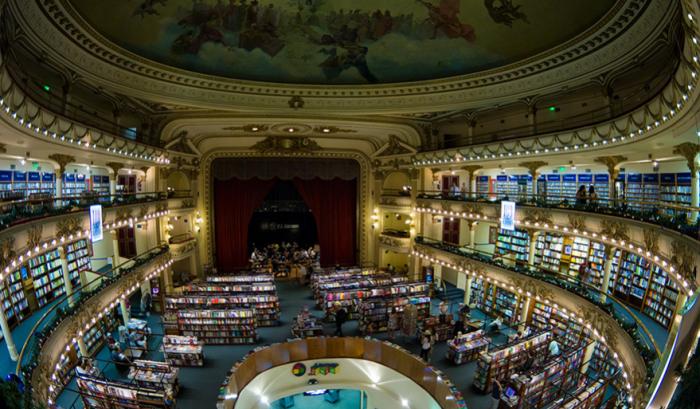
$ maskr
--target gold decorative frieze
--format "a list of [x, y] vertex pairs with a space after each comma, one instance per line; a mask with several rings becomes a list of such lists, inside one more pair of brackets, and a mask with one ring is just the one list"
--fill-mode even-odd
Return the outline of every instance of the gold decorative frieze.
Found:
[[56, 233], [57, 236], [68, 236], [75, 233], [80, 230], [82, 230], [82, 223], [80, 219], [74, 216], [63, 218], [57, 222], [56, 227], [57, 230]]
[[34, 224], [31, 228], [27, 230], [27, 236], [28, 236], [26, 244], [28, 248], [32, 249], [40, 244], [42, 238], [43, 226], [39, 224]]
[[601, 156], [594, 159], [595, 162], [602, 164], [606, 167], [610, 176], [613, 181], [617, 177], [619, 173], [619, 169], [617, 167], [619, 164], [628, 160], [628, 158], [624, 156], [618, 155], [613, 155], [611, 156]]
[[659, 248], [658, 244], [660, 235], [660, 231], [653, 229], [643, 229], [643, 239], [645, 246], [646, 250], [652, 253], [659, 253]]
[[629, 241], [628, 227], [625, 222], [617, 221], [607, 221], [603, 226], [601, 233], [601, 235], [606, 236], [613, 239]]
[[11, 260], [15, 258], [14, 241], [15, 240], [13, 236], [10, 236], [0, 241], [0, 268], [6, 267]]
[[691, 172], [697, 171], [698, 160], [698, 156], [700, 153], [700, 144], [688, 142], [686, 142], [675, 146], [673, 152], [675, 154], [682, 155], [686, 160], [689, 168]]
[[119, 170], [124, 168], [124, 164], [120, 162], [112, 162], [114, 161], [106, 163], [106, 166], [111, 169], [113, 173], [112, 177], [116, 177], [117, 173], [118, 175]]
[[584, 230], [586, 225], [585, 221], [585, 217], [580, 215], [575, 215], [569, 214], [568, 217], [569, 224], [573, 229]]
[[308, 153], [320, 150], [322, 149], [318, 143], [312, 139], [307, 137], [272, 136], [271, 136], [269, 136], [250, 147], [251, 149], [261, 153], [281, 152], [288, 153]]
[[521, 221], [530, 223], [534, 224], [536, 223], [543, 224], [552, 224], [552, 220], [551, 211], [543, 209], [525, 209], [525, 215]]
[[671, 261], [676, 264], [679, 272], [686, 278], [692, 282], [695, 281], [694, 273], [695, 263], [695, 252], [685, 241], [673, 240], [671, 247]]

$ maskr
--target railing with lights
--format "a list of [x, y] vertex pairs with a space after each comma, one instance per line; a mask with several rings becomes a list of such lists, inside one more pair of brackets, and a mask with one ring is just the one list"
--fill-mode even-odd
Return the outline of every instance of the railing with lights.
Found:
[[[680, 292], [688, 296], [693, 296], [697, 287], [695, 280], [685, 276], [676, 267], [674, 262], [660, 254], [655, 254], [646, 249], [645, 245], [636, 243], [629, 240], [609, 237], [605, 234], [572, 227], [564, 226], [547, 222], [532, 222], [528, 220], [514, 220], [516, 228], [523, 229], [529, 228], [545, 232], [551, 232], [596, 240], [605, 245], [620, 249], [644, 258], [651, 264], [655, 265], [678, 285]], [[499, 223], [500, 218], [480, 214], [445, 210], [419, 206], [413, 210], [418, 214], [429, 214], [438, 216], [464, 219], [474, 221], [481, 221], [495, 223]]]
[[99, 204], [105, 207], [111, 207], [146, 203], [165, 200], [165, 192], [141, 192], [140, 193], [106, 194], [87, 194], [57, 197], [44, 197], [0, 202], [0, 230], [41, 218], [82, 212], [87, 210], [91, 205]]
[[[574, 210], [621, 217], [637, 220], [659, 225], [679, 232], [694, 238], [699, 238], [699, 216], [700, 208], [682, 204], [679, 199], [675, 202], [667, 201], [654, 201], [631, 198], [598, 198], [592, 201], [585, 198], [579, 199], [574, 196], [546, 194], [536, 194], [522, 193], [515, 195], [511, 195], [504, 193], [463, 192], [455, 193], [433, 190], [424, 190], [417, 193], [417, 199], [437, 200], [461, 202], [487, 202], [514, 201], [519, 205]], [[696, 221], [691, 220], [692, 215], [696, 215]]]
[[73, 121], [45, 108], [30, 97], [17, 84], [7, 67], [7, 61], [0, 52], [0, 114], [4, 115], [7, 121], [27, 133], [51, 142], [82, 149], [130, 159], [159, 164], [167, 164], [171, 161], [166, 157], [167, 151], [161, 148], [128, 139]]
[[[283, 365], [307, 360], [347, 358], [372, 361], [394, 370], [412, 380], [426, 392], [444, 409], [463, 409], [467, 407], [461, 394], [442, 372], [400, 346], [384, 341], [368, 338], [342, 337], [320, 337], [318, 338], [295, 339], [289, 342], [273, 344], [267, 347], [254, 350], [236, 363], [220, 389], [219, 402], [217, 406], [221, 409], [233, 409], [241, 393], [254, 378], [269, 369]], [[402, 398], [402, 407], [411, 407], [409, 402]]]
[[[100, 319], [118, 304], [120, 300], [124, 300], [139, 287], [136, 281], [125, 289], [116, 289], [114, 284], [127, 277], [136, 277], [133, 273], [141, 273], [143, 281], [149, 280], [164, 271], [172, 265], [169, 255], [169, 246], [162, 244], [124, 262], [105, 273], [94, 273], [99, 276], [77, 288], [75, 293], [62, 296], [44, 313], [31, 329], [21, 349], [15, 372], [20, 375], [29, 389], [28, 398], [32, 398], [41, 406], [52, 406], [55, 398], [64, 386], [58, 372], [66, 370], [63, 366], [67, 360], [67, 355], [73, 348], [78, 349], [79, 342], [77, 337], [81, 337]], [[69, 334], [64, 324], [68, 320], [77, 320], [83, 307], [87, 305], [89, 300], [92, 306], [104, 304], [86, 323], [80, 323], [75, 334]], [[114, 300], [91, 302], [102, 297], [107, 289], [114, 289], [115, 294]], [[60, 355], [54, 355], [43, 349], [48, 346], [54, 351], [61, 351]], [[153, 264], [158, 264], [147, 272], [143, 271]], [[56, 346], [57, 342], [63, 345]]]
[[[611, 314], [606, 314], [607, 309], [597, 308], [605, 314], [598, 316], [590, 315], [589, 308], [585, 305], [586, 301], [595, 306], [594, 302], [578, 294], [583, 299], [561, 299], [557, 298], [556, 302], [542, 297], [538, 294], [541, 290], [531, 293], [533, 289], [524, 281], [509, 279], [501, 273], [498, 278], [490, 276], [499, 271], [519, 273], [521, 271], [513, 271], [509, 267], [492, 264], [495, 268], [490, 274], [483, 272], [478, 264], [484, 261], [475, 259], [476, 263], [472, 263], [467, 265], [459, 264], [451, 257], [441, 257], [432, 251], [425, 251], [429, 248], [466, 257], [462, 252], [454, 253], [449, 245], [443, 246], [441, 242], [429, 241], [421, 242], [418, 238], [417, 246], [412, 255], [426, 261], [453, 269], [469, 277], [481, 279], [487, 282], [516, 293], [533, 297], [537, 301], [544, 302], [568, 314], [570, 318], [585, 326], [590, 332], [593, 338], [605, 345], [612, 351], [617, 366], [622, 373], [624, 392], [631, 407], [638, 407], [643, 396], [646, 392], [653, 375], [653, 365], [647, 365], [640, 354], [632, 351], [640, 351], [632, 345], [638, 346], [631, 334], [626, 333], [624, 324]], [[561, 287], [564, 291], [570, 291], [565, 287]], [[620, 334], [625, 334], [623, 338]], [[655, 352], [650, 353], [655, 356]]]

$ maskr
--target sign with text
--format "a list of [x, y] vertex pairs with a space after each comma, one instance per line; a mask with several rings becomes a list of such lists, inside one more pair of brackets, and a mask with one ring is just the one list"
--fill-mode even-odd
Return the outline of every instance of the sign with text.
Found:
[[91, 240], [93, 243], [99, 241], [103, 239], [102, 218], [102, 205], [91, 205], [90, 208], [90, 222]]
[[501, 201], [501, 221], [500, 228], [506, 230], [515, 230], [515, 202], [509, 201]]

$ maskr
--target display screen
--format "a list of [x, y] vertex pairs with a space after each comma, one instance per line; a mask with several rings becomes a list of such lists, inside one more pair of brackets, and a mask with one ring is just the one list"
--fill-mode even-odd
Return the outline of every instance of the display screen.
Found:
[[515, 202], [509, 201], [501, 201], [501, 229], [511, 231], [515, 230]]
[[102, 220], [102, 205], [91, 205], [90, 208], [90, 227], [92, 242], [97, 242], [103, 239]]

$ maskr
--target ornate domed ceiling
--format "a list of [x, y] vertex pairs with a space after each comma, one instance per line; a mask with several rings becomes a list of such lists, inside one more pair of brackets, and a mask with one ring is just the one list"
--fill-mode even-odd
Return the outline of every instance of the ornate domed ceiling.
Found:
[[75, 10], [97, 32], [122, 48], [153, 61], [194, 72], [238, 79], [279, 83], [323, 85], [389, 83], [435, 79], [474, 73], [518, 62], [566, 43], [592, 28], [610, 12], [619, 1], [613, 0], [568, 1], [565, 5], [559, 0], [357, 0], [69, 0]]

